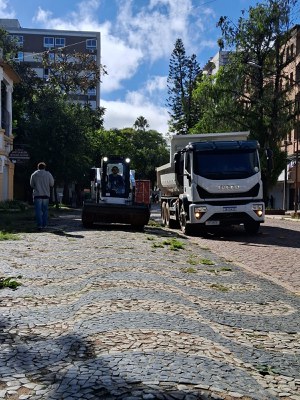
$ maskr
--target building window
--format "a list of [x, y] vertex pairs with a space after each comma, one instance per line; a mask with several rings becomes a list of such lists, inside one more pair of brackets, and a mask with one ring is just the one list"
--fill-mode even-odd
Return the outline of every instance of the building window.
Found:
[[88, 95], [91, 96], [95, 96], [96, 94], [96, 88], [89, 88], [87, 92]]
[[17, 46], [22, 47], [24, 42], [24, 40], [23, 36], [17, 35], [7, 35], [8, 39], [16, 43]]
[[86, 48], [89, 49], [95, 50], [97, 47], [97, 40], [95, 39], [90, 39], [86, 40]]
[[15, 57], [15, 61], [20, 62], [24, 61], [24, 53], [20, 51], [18, 52], [17, 53]]
[[48, 60], [50, 61], [54, 61], [55, 59], [55, 54], [52, 52], [47, 52], [48, 54]]
[[64, 47], [65, 45], [65, 38], [55, 38], [55, 47]]
[[45, 68], [44, 71], [44, 78], [46, 81], [49, 77], [50, 73], [50, 69], [49, 68]]
[[299, 62], [296, 66], [296, 82], [298, 83], [300, 80], [300, 64]]
[[24, 40], [23, 36], [17, 35], [15, 35], [14, 38], [17, 42], [17, 45], [21, 47], [23, 46]]
[[49, 47], [54, 47], [54, 38], [52, 37], [44, 37], [44, 47], [51, 48]]

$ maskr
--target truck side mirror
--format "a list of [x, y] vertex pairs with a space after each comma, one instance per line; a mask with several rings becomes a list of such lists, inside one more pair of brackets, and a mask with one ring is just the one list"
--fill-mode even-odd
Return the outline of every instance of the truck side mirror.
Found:
[[176, 174], [180, 174], [180, 154], [178, 151], [174, 156], [174, 162], [175, 172]]

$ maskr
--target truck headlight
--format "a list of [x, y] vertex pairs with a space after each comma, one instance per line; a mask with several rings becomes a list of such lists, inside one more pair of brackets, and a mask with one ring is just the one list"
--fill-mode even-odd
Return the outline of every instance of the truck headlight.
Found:
[[263, 204], [253, 204], [252, 208], [254, 212], [255, 212], [258, 217], [261, 217], [263, 214], [264, 207]]
[[196, 219], [201, 219], [201, 218], [206, 211], [207, 211], [207, 207], [205, 206], [199, 206], [194, 209], [194, 215]]

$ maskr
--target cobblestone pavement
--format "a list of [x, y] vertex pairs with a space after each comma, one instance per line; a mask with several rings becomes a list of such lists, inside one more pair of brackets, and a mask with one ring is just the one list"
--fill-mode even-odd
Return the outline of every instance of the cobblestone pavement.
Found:
[[[23, 284], [16, 290], [0, 289], [0, 399], [39, 400], [105, 399], [109, 400], [168, 399], [215, 399], [300, 400], [300, 298], [293, 292], [238, 265], [246, 259], [239, 257], [240, 252], [267, 249], [275, 253], [275, 246], [268, 246], [269, 237], [282, 243], [275, 257], [288, 246], [291, 252], [298, 250], [294, 245], [290, 246], [281, 234], [272, 235], [274, 222], [262, 229], [261, 240], [253, 244], [240, 233], [228, 238], [188, 238], [175, 231], [166, 230], [154, 225], [146, 227], [145, 232], [135, 232], [123, 227], [100, 227], [92, 230], [82, 229], [78, 214], [53, 220], [51, 229], [41, 233], [23, 233], [20, 240], [1, 242], [0, 276], [23, 276], [18, 279]], [[261, 270], [268, 259], [264, 256], [246, 257], [248, 268], [261, 263]]]
[[295, 293], [300, 295], [300, 220], [294, 220], [290, 218], [283, 217], [267, 216], [264, 224], [262, 224], [259, 234], [255, 236], [249, 236], [245, 234], [242, 227], [234, 230], [230, 229], [222, 232], [225, 234], [212, 234], [205, 238], [196, 238], [198, 242], [215, 252], [220, 256], [239, 264], [250, 271], [265, 277]]

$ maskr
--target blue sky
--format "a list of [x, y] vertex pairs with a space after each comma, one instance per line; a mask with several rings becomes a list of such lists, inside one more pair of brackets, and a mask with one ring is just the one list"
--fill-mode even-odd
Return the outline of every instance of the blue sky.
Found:
[[170, 57], [177, 39], [183, 40], [187, 55], [196, 54], [201, 69], [218, 50], [217, 40], [221, 35], [216, 26], [220, 16], [228, 16], [234, 23], [241, 15], [241, 11], [262, 2], [257, 0], [0, 0], [0, 18], [17, 18], [23, 28], [39, 28], [92, 31], [101, 31], [101, 58], [109, 74], [103, 77], [101, 91], [101, 105], [106, 108], [104, 123], [106, 129], [132, 127], [137, 117], [141, 115], [147, 119], [151, 128], [163, 133], [168, 131], [168, 115], [166, 106], [167, 92], [167, 81]]

